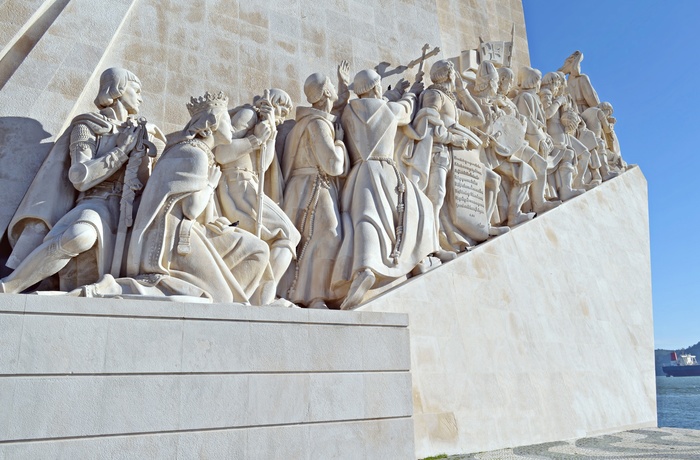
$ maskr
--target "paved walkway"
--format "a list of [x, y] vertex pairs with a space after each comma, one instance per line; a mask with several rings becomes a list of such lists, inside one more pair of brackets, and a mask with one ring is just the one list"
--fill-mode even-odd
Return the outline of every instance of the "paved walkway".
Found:
[[676, 428], [646, 428], [564, 442], [553, 442], [521, 447], [474, 454], [452, 456], [446, 457], [450, 460], [477, 459], [481, 460], [524, 459], [553, 459], [562, 460], [585, 459], [651, 459], [696, 460], [700, 459], [700, 430], [692, 430]]

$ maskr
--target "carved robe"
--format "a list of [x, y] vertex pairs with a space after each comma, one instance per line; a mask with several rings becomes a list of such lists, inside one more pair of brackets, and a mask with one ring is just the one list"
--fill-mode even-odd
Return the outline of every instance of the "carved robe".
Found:
[[427, 197], [398, 169], [394, 159], [394, 141], [398, 126], [409, 124], [416, 97], [408, 92], [399, 102], [389, 102], [379, 99], [363, 98], [350, 101], [341, 118], [349, 154], [353, 164], [342, 193], [341, 208], [344, 234], [341, 249], [334, 268], [333, 285], [340, 289], [347, 288], [355, 273], [366, 268], [375, 272], [377, 286], [407, 274], [424, 258], [437, 250], [432, 205]]
[[285, 293], [290, 301], [306, 305], [315, 299], [337, 300], [331, 288], [331, 279], [334, 265], [343, 237], [340, 214], [338, 207], [339, 201], [340, 177], [347, 171], [349, 161], [344, 143], [335, 141], [334, 123], [338, 117], [310, 107], [297, 107], [297, 123], [288, 135], [283, 160], [283, 169], [285, 185], [283, 209], [303, 236], [297, 250], [297, 259], [290, 267], [288, 273], [291, 279]]
[[[215, 165], [213, 155], [195, 141], [183, 141], [170, 146], [156, 166], [142, 197], [142, 202], [134, 224], [127, 262], [127, 276], [137, 278], [141, 283], [155, 285], [159, 291], [168, 296], [182, 295], [207, 298], [215, 302], [241, 302], [268, 303], [274, 299], [274, 282], [269, 265], [269, 249], [265, 243], [246, 231], [229, 226], [230, 222], [216, 215], [213, 197], [208, 181], [210, 169]], [[195, 193], [210, 193], [209, 207], [196, 219], [188, 219], [184, 207]]]

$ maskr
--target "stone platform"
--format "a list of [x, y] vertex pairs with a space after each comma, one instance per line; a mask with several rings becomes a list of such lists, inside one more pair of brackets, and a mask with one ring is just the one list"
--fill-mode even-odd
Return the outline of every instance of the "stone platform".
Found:
[[280, 458], [308, 459], [329, 458], [412, 458], [414, 454], [407, 316], [387, 313], [345, 312], [224, 305], [185, 304], [172, 302], [93, 299], [29, 295], [1, 295], [0, 300], [0, 459], [55, 458]]

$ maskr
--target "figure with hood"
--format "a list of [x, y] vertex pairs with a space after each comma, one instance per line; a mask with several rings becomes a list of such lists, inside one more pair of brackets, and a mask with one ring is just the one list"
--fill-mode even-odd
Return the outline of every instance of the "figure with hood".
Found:
[[337, 118], [349, 100], [348, 79], [349, 64], [344, 60], [338, 68], [340, 99], [334, 86], [326, 75], [315, 73], [309, 76], [304, 83], [304, 92], [311, 107], [297, 107], [296, 123], [287, 137], [283, 162], [283, 174], [285, 185], [283, 208], [301, 234], [301, 241], [297, 249], [297, 260], [293, 261], [285, 277], [286, 298], [292, 302], [314, 308], [327, 308], [328, 304], [338, 300], [331, 287], [331, 278], [334, 265], [343, 237], [339, 207], [339, 195], [342, 178], [347, 175], [350, 166], [347, 151], [343, 142], [343, 131]]
[[583, 53], [577, 50], [570, 55], [562, 66], [558, 70], [568, 76], [568, 80], [567, 85], [569, 94], [572, 96], [575, 106], [579, 113], [583, 113], [587, 109], [591, 107], [596, 107], [600, 102], [598, 95], [592, 85], [588, 76], [581, 73], [581, 62], [584, 57]]
[[341, 292], [346, 292], [347, 296], [341, 305], [341, 309], [355, 308], [371, 288], [384, 285], [411, 272], [422, 260], [438, 250], [432, 203], [399, 169], [394, 159], [394, 140], [399, 126], [410, 123], [417, 95], [422, 89], [422, 83], [418, 82], [395, 103], [382, 99], [381, 77], [373, 70], [363, 70], [356, 75], [353, 83], [355, 93], [360, 97], [349, 102], [340, 117], [352, 166], [342, 192], [341, 202], [343, 241], [333, 272], [333, 286]]
[[[150, 125], [138, 125], [133, 118], [138, 112], [142, 102], [140, 81], [132, 72], [121, 68], [111, 68], [104, 71], [100, 78], [100, 87], [95, 103], [100, 112], [82, 114], [74, 119], [67, 130], [56, 142], [29, 189], [10, 224], [8, 235], [14, 250], [10, 260], [16, 269], [0, 282], [0, 292], [18, 293], [55, 274], [59, 274], [60, 289], [66, 291], [94, 282], [112, 270], [113, 261], [120, 219], [131, 221], [138, 205], [138, 196], [149, 175], [156, 158], [135, 150], [139, 139], [147, 138], [153, 149], [161, 151], [166, 139], [157, 127]], [[132, 192], [128, 208], [122, 205], [124, 191], [127, 187]], [[117, 270], [121, 267], [121, 257], [115, 265]], [[154, 151], [149, 153], [157, 157], [158, 152]]]

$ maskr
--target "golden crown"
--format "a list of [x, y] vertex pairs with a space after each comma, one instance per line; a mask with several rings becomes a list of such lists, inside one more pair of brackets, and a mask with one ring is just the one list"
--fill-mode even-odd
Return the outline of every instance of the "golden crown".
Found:
[[207, 91], [204, 95], [196, 98], [191, 96], [190, 102], [186, 104], [186, 105], [191, 117], [202, 111], [216, 107], [222, 107], [226, 109], [228, 106], [228, 97], [221, 91], [215, 95], [212, 94]]

